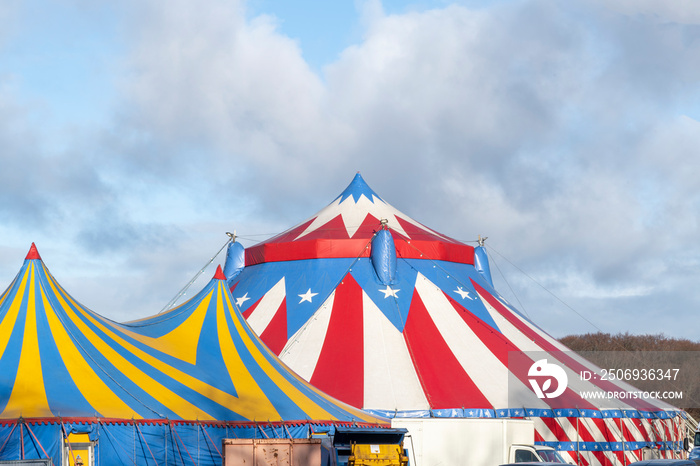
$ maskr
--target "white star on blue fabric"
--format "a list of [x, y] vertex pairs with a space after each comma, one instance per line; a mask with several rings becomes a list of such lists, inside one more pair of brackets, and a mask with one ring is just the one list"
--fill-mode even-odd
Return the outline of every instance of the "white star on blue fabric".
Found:
[[395, 294], [401, 290], [399, 289], [395, 289], [397, 290], [392, 289], [388, 284], [385, 290], [379, 289], [380, 292], [384, 293], [384, 298], [388, 298], [390, 296], [394, 296], [392, 297], [398, 298], [397, 294]]
[[469, 297], [469, 299], [474, 299], [470, 296], [470, 292], [468, 291], [463, 290], [463, 288], [462, 287], [458, 287], [456, 291], [455, 289], [454, 292], [460, 295], [462, 300], [463, 299], [466, 297]]
[[246, 292], [242, 297], [236, 298], [236, 305], [240, 307], [244, 302], [251, 299], [252, 298], [248, 297], [248, 293]]
[[312, 293], [310, 287], [307, 292], [304, 294], [300, 294], [298, 295], [301, 299], [299, 303], [300, 304], [305, 301], [312, 302], [312, 298], [317, 295], [319, 294], [317, 293]]

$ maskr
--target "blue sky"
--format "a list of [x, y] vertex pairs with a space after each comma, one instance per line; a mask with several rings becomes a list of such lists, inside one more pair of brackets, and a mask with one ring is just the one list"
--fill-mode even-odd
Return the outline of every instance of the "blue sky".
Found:
[[[277, 18], [279, 22], [279, 30], [284, 34], [299, 41], [304, 59], [316, 70], [322, 72], [323, 66], [337, 60], [339, 54], [349, 46], [361, 43], [363, 34], [362, 19], [363, 2], [353, 1], [324, 2], [312, 0], [289, 2], [274, 0], [255, 0], [248, 3], [249, 17], [267, 13]], [[381, 7], [385, 14], [403, 14], [409, 12], [417, 12], [444, 7], [452, 3], [473, 7], [481, 7], [491, 4], [495, 4], [497, 0], [485, 1], [469, 1], [451, 2], [444, 0], [407, 1], [403, 0], [386, 0], [381, 2]]]
[[[343, 190], [358, 170], [380, 197], [431, 228], [467, 242], [488, 235], [495, 278], [502, 292], [554, 336], [593, 331], [669, 334], [697, 339], [697, 326], [677, 324], [694, 321], [700, 298], [697, 283], [700, 278], [700, 191], [697, 184], [700, 140], [700, 7], [694, 1], [632, 0], [403, 1], [289, 2], [266, 0], [172, 1], [166, 9], [159, 1], [33, 0], [0, 4], [0, 289], [9, 285], [33, 240], [56, 278], [82, 303], [117, 321], [158, 312], [227, 240], [225, 232], [236, 230], [245, 246], [284, 230], [320, 210]], [[578, 318], [571, 307], [595, 325]]]
[[324, 65], [336, 60], [338, 55], [347, 47], [361, 40], [361, 32], [357, 10], [353, 1], [337, 2], [323, 2], [308, 0], [297, 2], [289, 2], [266, 0], [258, 0], [249, 3], [249, 16], [256, 16], [260, 14], [267, 14], [275, 16], [279, 22], [279, 30], [286, 35], [299, 41], [304, 58], [317, 70], [321, 70]]

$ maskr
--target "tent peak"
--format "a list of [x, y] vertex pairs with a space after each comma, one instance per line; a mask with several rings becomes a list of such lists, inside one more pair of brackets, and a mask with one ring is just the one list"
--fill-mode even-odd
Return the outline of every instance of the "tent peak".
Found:
[[213, 277], [213, 279], [222, 280], [226, 280], [226, 278], [221, 267], [221, 265], [219, 265], [218, 264], [217, 269]]
[[31, 246], [25, 259], [26, 260], [41, 260], [41, 258], [38, 252], [36, 245], [32, 242]]
[[383, 202], [384, 202], [378, 194], [370, 188], [358, 171], [351, 182], [341, 194], [336, 199], [336, 200], [340, 199], [341, 204], [347, 197], [352, 197], [355, 203], [357, 203], [363, 194], [370, 201], [374, 202], [375, 198]]

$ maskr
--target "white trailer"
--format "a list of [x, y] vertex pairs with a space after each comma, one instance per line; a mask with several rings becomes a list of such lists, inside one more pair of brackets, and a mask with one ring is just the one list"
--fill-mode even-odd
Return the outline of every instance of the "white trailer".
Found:
[[[424, 418], [394, 418], [391, 426], [407, 428], [408, 432], [404, 439], [404, 446], [408, 451], [409, 460], [412, 466], [438, 466], [471, 465], [493, 466], [520, 461], [542, 461], [537, 454], [534, 445], [534, 423], [530, 420], [508, 419]], [[528, 460], [522, 459], [534, 455]]]

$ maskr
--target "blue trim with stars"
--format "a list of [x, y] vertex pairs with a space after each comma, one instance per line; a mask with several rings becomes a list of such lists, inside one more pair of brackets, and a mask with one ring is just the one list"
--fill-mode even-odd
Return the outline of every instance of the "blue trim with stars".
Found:
[[536, 441], [534, 444], [551, 447], [559, 451], [572, 451], [591, 452], [600, 451], [604, 452], [609, 451], [630, 451], [639, 450], [643, 448], [653, 448], [659, 450], [677, 450], [682, 448], [682, 442], [672, 442], [668, 441], [664, 442], [630, 441], [622, 442], [566, 442], [544, 441]]

